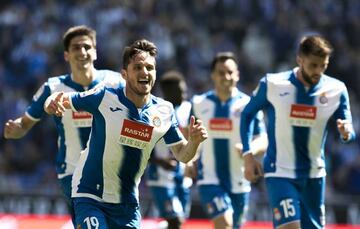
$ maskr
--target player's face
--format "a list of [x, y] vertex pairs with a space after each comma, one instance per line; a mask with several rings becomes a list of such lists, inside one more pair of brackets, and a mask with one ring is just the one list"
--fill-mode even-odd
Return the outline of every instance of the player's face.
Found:
[[308, 55], [310, 56], [298, 56], [297, 61], [299, 66], [300, 76], [305, 82], [309, 86], [316, 85], [319, 81], [322, 75], [325, 71], [328, 65], [329, 61], [329, 57], [320, 57], [312, 55]]
[[66, 61], [70, 64], [72, 70], [83, 70], [91, 68], [93, 68], [93, 63], [96, 59], [97, 58], [96, 49], [92, 41], [89, 37], [85, 35], [80, 35], [82, 36], [77, 36], [75, 37], [70, 41], [69, 50], [64, 52], [64, 57]]
[[219, 92], [231, 92], [231, 91], [236, 85], [239, 80], [239, 73], [237, 65], [234, 60], [230, 59], [229, 59], [224, 62], [217, 62], [211, 76], [215, 86], [215, 89]]
[[129, 92], [134, 94], [144, 96], [150, 94], [152, 88], [153, 88], [156, 78], [156, 70], [155, 63], [156, 65], [155, 57], [151, 56], [148, 52], [142, 52], [130, 59], [130, 62], [126, 69], [122, 72], [123, 76], [126, 81], [126, 87], [131, 91]]

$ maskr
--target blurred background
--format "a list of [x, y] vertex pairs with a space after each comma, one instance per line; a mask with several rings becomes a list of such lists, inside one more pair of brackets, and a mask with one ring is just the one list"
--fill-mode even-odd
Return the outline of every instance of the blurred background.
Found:
[[[320, 33], [330, 40], [335, 49], [326, 73], [345, 82], [349, 90], [355, 129], [359, 137], [360, 123], [360, 0], [181, 0], [61, 0], [2, 0], [0, 4], [0, 135], [0, 213], [26, 213], [67, 215], [67, 210], [57, 183], [54, 164], [57, 136], [54, 124], [50, 117], [45, 118], [30, 131], [26, 137], [20, 140], [4, 140], [3, 135], [3, 128], [5, 121], [22, 115], [37, 89], [48, 77], [59, 75], [69, 72], [69, 67], [63, 58], [62, 35], [69, 26], [84, 24], [96, 29], [98, 58], [96, 65], [97, 69], [107, 68], [118, 71], [120, 70], [123, 47], [136, 39], [145, 38], [154, 42], [160, 51], [157, 61], [158, 78], [167, 70], [176, 69], [185, 74], [189, 89], [189, 98], [212, 87], [210, 79], [210, 62], [217, 51], [234, 51], [238, 57], [241, 76], [239, 88], [249, 95], [255, 87], [258, 81], [266, 72], [273, 72], [293, 68], [295, 64], [296, 44], [301, 36], [308, 33]], [[326, 202], [328, 223], [360, 224], [360, 141], [345, 145], [340, 143], [338, 134], [335, 129], [335, 125], [331, 125], [326, 147], [327, 169], [327, 190]], [[249, 219], [255, 221], [269, 221], [271, 216], [264, 193], [263, 180], [253, 186]], [[157, 217], [157, 213], [152, 202], [147, 187], [141, 182], [141, 204], [144, 217]], [[196, 188], [194, 186], [191, 218], [201, 218], [205, 216], [199, 204]], [[154, 93], [159, 94], [155, 88]]]

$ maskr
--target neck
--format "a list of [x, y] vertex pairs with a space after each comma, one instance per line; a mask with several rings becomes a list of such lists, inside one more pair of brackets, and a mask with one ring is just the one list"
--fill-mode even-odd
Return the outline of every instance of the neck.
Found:
[[134, 93], [126, 87], [125, 88], [125, 94], [128, 99], [132, 102], [133, 102], [136, 107], [137, 108], [141, 108], [145, 105], [150, 101], [150, 94], [145, 95], [141, 95]]
[[224, 91], [216, 90], [216, 93], [221, 102], [226, 102], [232, 95], [234, 91], [235, 90], [231, 89], [228, 91]]
[[92, 68], [90, 68], [83, 71], [72, 71], [72, 80], [77, 83], [83, 86], [87, 86], [91, 84], [94, 79], [94, 69]]
[[306, 87], [310, 87], [311, 85], [307, 82], [305, 81], [301, 72], [300, 68], [299, 68], [296, 73], [296, 78]]

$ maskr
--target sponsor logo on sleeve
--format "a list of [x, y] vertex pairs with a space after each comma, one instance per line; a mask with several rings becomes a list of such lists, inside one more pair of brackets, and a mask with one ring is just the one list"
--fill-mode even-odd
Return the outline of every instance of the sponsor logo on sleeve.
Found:
[[124, 119], [123, 125], [121, 131], [119, 142], [121, 144], [140, 149], [145, 149], [149, 145], [152, 135], [153, 129], [154, 127], [145, 124], [130, 120]]
[[72, 112], [72, 116], [73, 124], [75, 127], [91, 127], [92, 123], [93, 115], [85, 111], [80, 111], [78, 112]]
[[317, 111], [317, 107], [308, 105], [296, 104], [292, 104], [291, 106], [290, 117], [290, 121], [293, 126], [306, 127], [312, 127], [314, 124], [316, 119]]

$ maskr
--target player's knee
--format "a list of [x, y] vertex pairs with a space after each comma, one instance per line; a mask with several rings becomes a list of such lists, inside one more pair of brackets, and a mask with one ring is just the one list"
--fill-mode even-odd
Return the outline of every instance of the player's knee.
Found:
[[213, 219], [212, 220], [214, 223], [215, 228], [224, 228], [228, 229], [232, 228], [233, 224], [232, 215], [231, 211], [226, 211], [224, 214], [220, 215]]

